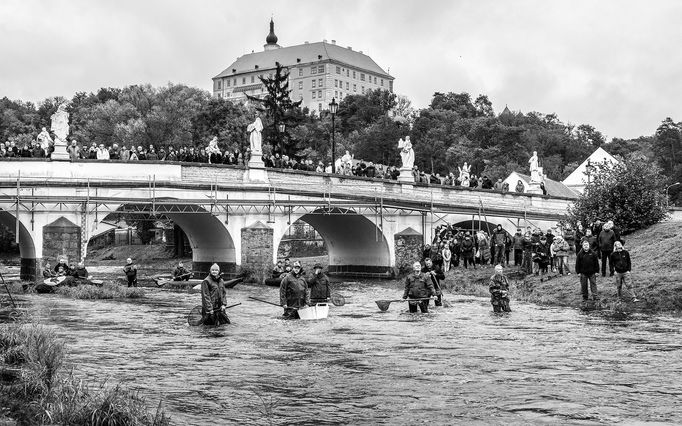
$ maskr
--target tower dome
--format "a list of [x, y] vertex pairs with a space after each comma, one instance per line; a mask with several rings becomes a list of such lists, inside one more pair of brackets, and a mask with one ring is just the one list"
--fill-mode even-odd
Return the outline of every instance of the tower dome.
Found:
[[271, 17], [270, 27], [270, 31], [266, 38], [266, 43], [265, 48], [266, 50], [274, 48], [278, 48], [280, 47], [277, 43], [278, 39], [274, 31], [274, 22], [272, 18]]

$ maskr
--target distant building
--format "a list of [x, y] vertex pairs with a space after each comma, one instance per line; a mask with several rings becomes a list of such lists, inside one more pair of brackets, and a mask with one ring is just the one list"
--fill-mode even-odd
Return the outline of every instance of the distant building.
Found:
[[565, 185], [577, 192], [582, 193], [586, 185], [590, 179], [590, 171], [589, 167], [601, 163], [607, 162], [613, 164], [619, 164], [618, 160], [603, 149], [599, 147], [565, 179], [561, 182]]
[[[578, 194], [573, 190], [561, 182], [555, 181], [548, 178], [544, 177], [543, 181], [548, 195], [553, 196], [569, 198], [578, 198]], [[516, 192], [516, 186], [520, 180], [524, 188], [523, 193], [526, 193], [530, 187], [530, 176], [516, 172], [512, 172], [503, 182], [506, 182], [509, 186], [509, 192], [513, 193]]]
[[247, 54], [240, 57], [217, 76], [213, 77], [213, 95], [235, 101], [246, 101], [246, 95], [259, 96], [265, 93], [264, 87], [259, 79], [260, 75], [273, 74], [277, 62], [289, 70], [289, 87], [293, 101], [302, 100], [301, 106], [319, 112], [326, 109], [333, 98], [340, 100], [349, 95], [363, 94], [370, 90], [383, 89], [392, 92], [394, 79], [368, 56], [349, 47], [345, 48], [337, 45], [335, 40], [301, 44], [284, 48], [277, 43], [278, 39], [274, 32], [274, 23], [271, 19], [270, 28], [263, 51]]

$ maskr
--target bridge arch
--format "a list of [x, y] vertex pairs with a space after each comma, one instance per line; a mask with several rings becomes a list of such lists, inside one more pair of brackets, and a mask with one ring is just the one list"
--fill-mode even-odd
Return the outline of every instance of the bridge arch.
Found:
[[[336, 208], [332, 209], [319, 209], [312, 212], [293, 217], [291, 223], [300, 220], [307, 223], [317, 231], [325, 242], [328, 251], [329, 261], [329, 272], [339, 274], [388, 273], [392, 265], [392, 253], [391, 248], [383, 231], [369, 218], [352, 210]], [[275, 251], [278, 247], [287, 228], [279, 230], [275, 238]]]
[[[165, 216], [176, 224], [186, 235], [192, 250], [192, 270], [199, 274], [207, 274], [212, 264], [217, 263], [223, 272], [235, 272], [237, 261], [234, 241], [229, 231], [220, 219], [202, 207], [186, 203], [176, 199], [165, 199], [166, 203], [161, 206], [153, 206], [149, 204], [133, 206], [132, 211], [139, 213], [154, 213], [158, 216]], [[112, 214], [129, 212], [132, 210], [130, 205], [123, 204]], [[171, 200], [177, 200], [177, 203], [167, 203]]]
[[[19, 219], [19, 249], [21, 261], [20, 276], [22, 280], [30, 280], [34, 279], [40, 266], [37, 261], [37, 256], [35, 244], [32, 235]], [[5, 210], [0, 210], [0, 224], [4, 225], [13, 230], [16, 229], [17, 219], [13, 214]]]

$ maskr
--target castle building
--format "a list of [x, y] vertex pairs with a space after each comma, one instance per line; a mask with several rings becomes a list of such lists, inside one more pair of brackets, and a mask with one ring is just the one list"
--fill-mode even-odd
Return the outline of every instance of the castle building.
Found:
[[271, 19], [270, 28], [263, 51], [243, 55], [223, 71], [213, 78], [213, 95], [235, 101], [246, 101], [246, 95], [257, 96], [265, 94], [265, 88], [258, 77], [262, 75], [273, 75], [277, 62], [288, 69], [290, 95], [293, 101], [302, 100], [301, 107], [308, 107], [310, 111], [318, 112], [328, 109], [328, 105], [334, 97], [338, 102], [348, 95], [363, 94], [370, 90], [379, 89], [393, 91], [393, 78], [368, 56], [351, 48], [338, 46], [335, 40], [301, 44], [287, 47], [280, 46], [274, 31], [274, 23]]

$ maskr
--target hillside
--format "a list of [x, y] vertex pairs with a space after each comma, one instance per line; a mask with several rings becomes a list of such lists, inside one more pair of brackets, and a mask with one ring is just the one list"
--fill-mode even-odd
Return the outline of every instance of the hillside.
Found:
[[[682, 225], [678, 222], [665, 222], [623, 237], [625, 241], [625, 249], [630, 252], [632, 263], [632, 277], [634, 290], [641, 301], [635, 304], [624, 304], [618, 308], [630, 311], [682, 311], [682, 277], [679, 272], [682, 255]], [[575, 272], [575, 256], [570, 256], [569, 263], [572, 274], [565, 276], [550, 274], [551, 278], [541, 282], [538, 276], [528, 276], [525, 280], [512, 266], [506, 270], [512, 284], [512, 299], [542, 304], [579, 307], [582, 302], [579, 279]], [[489, 294], [487, 288], [488, 280], [493, 273], [492, 266], [474, 271], [458, 269], [449, 273], [446, 279], [446, 286], [456, 293], [484, 296]], [[597, 283], [601, 300], [608, 306], [616, 305], [617, 295], [613, 277], [605, 277], [598, 276]]]

